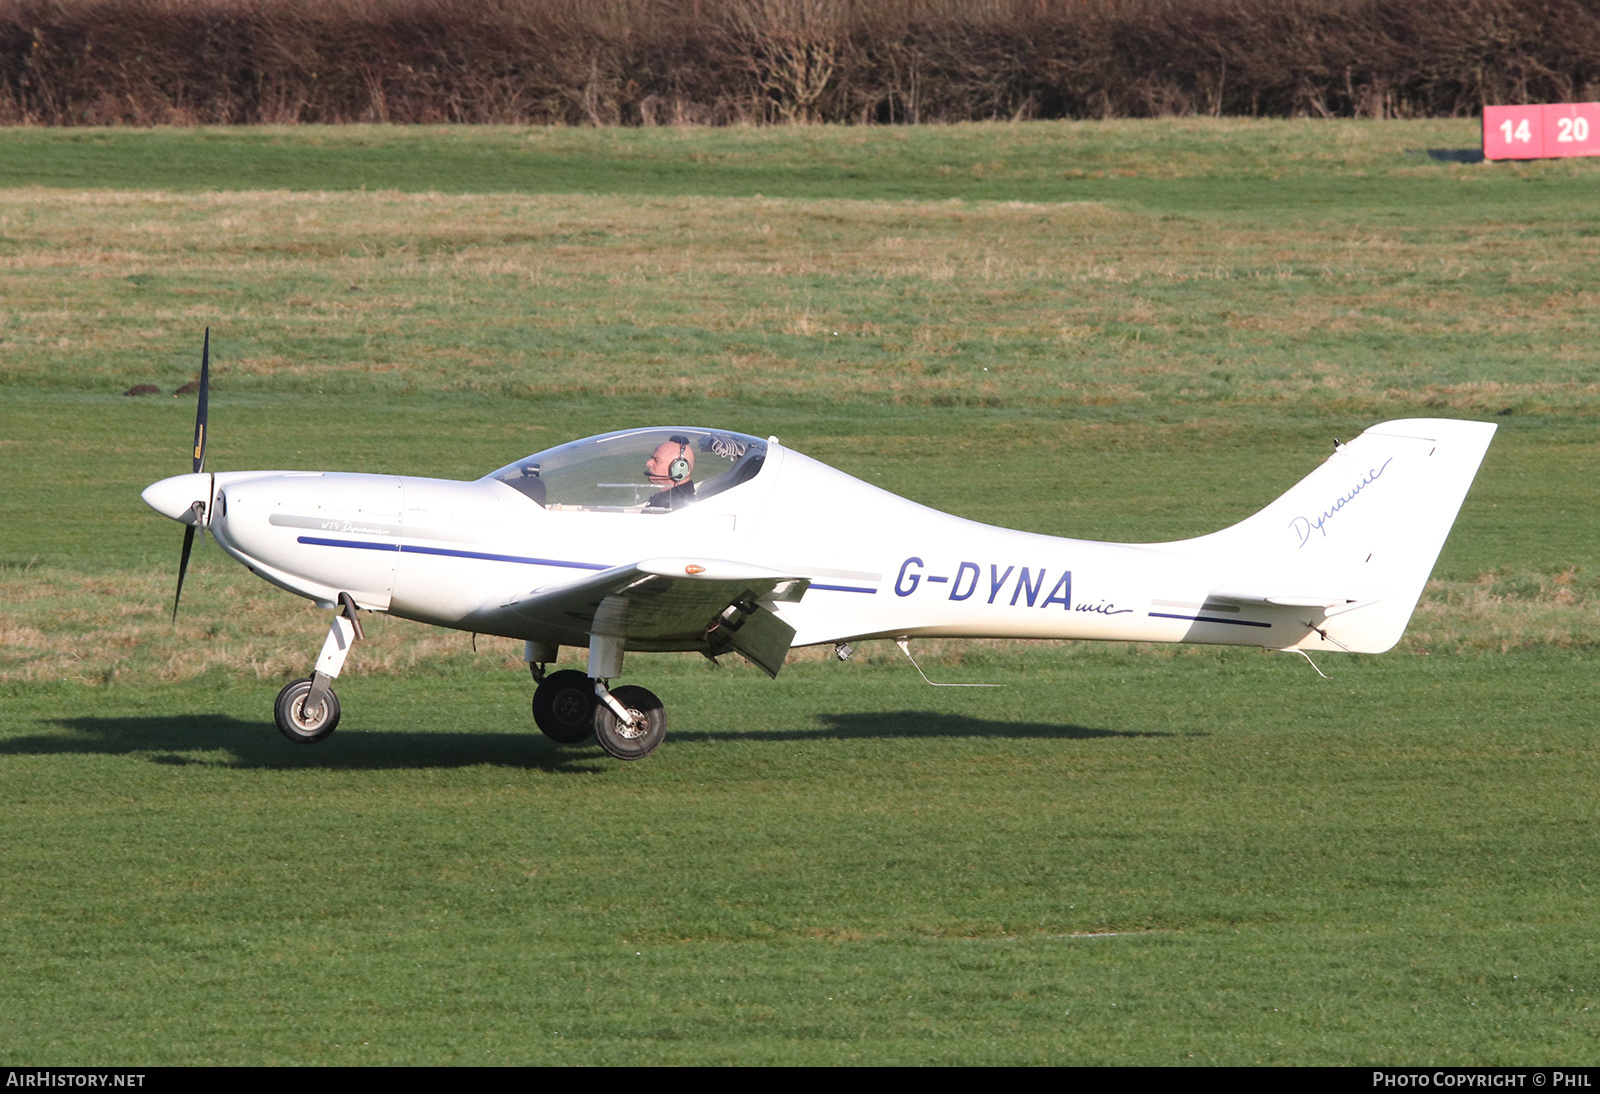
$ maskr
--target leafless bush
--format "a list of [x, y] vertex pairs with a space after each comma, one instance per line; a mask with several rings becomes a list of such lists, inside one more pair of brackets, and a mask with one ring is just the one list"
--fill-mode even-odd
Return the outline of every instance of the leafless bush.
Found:
[[1396, 116], [1471, 114], [1487, 102], [1566, 100], [1600, 95], [1600, 0], [1168, 0], [299, 0], [0, 0], [0, 122], [48, 125], [380, 121], [566, 124], [905, 123], [999, 118], [1141, 116], [1169, 114]]

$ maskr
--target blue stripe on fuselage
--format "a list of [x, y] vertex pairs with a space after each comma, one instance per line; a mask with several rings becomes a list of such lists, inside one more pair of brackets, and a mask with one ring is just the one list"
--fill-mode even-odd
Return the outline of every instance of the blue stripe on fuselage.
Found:
[[357, 549], [391, 551], [514, 563], [518, 564], [573, 568], [599, 571], [610, 568], [602, 564], [506, 555], [410, 545], [327, 539], [319, 537], [299, 536], [297, 542], [304, 544]]
[[[611, 568], [603, 564], [507, 555], [400, 544], [341, 540], [310, 536], [299, 536], [296, 541], [303, 544], [366, 550], [372, 550], [454, 557], [532, 565], [572, 568], [599, 571]], [[810, 589], [856, 593], [875, 594], [876, 589], [812, 583]]]

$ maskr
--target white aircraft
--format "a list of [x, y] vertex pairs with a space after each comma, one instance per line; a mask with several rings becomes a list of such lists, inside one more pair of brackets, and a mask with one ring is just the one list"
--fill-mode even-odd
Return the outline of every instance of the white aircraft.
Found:
[[[833, 644], [842, 659], [856, 640], [929, 636], [1081, 639], [1242, 645], [1287, 651], [1384, 652], [1398, 642], [1494, 432], [1492, 423], [1412, 418], [1369, 427], [1261, 512], [1229, 528], [1196, 539], [1150, 544], [1100, 543], [1009, 530], [947, 515], [862, 482], [778, 442], [723, 430], [677, 427], [629, 429], [574, 441], [530, 455], [472, 481], [331, 472], [204, 470], [209, 334], [202, 362], [192, 473], [158, 481], [142, 493], [153, 509], [186, 525], [174, 615], [196, 528], [209, 529], [220, 547], [260, 577], [335, 612], [312, 677], [288, 683], [276, 700], [276, 724], [294, 742], [316, 743], [334, 731], [341, 709], [330, 686], [362, 631], [357, 611], [380, 612], [469, 632], [522, 639], [534, 680], [533, 715], [541, 731], [562, 744], [593, 740], [618, 759], [641, 759], [659, 745], [668, 725], [661, 700], [641, 686], [613, 686], [628, 652], [739, 653], [775, 677], [792, 647]], [[562, 646], [588, 648], [587, 671], [545, 671]]]

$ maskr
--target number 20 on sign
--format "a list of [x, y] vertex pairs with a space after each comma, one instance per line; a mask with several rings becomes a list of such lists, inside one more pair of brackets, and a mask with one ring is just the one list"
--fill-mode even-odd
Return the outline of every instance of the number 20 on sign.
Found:
[[1518, 106], [1485, 106], [1483, 113], [1483, 149], [1485, 158], [1491, 160], [1544, 158], [1600, 155], [1600, 103], [1565, 103]]

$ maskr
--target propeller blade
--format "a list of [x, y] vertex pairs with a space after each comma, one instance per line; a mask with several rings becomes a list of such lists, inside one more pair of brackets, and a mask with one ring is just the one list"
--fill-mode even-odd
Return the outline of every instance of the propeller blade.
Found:
[[186, 527], [184, 537], [177, 582], [172, 619], [175, 625], [179, 601], [196, 530], [194, 524]]
[[[208, 418], [209, 372], [209, 326], [204, 335], [194, 438], [192, 472], [198, 474], [203, 472]], [[196, 500], [191, 507], [195, 521], [186, 527], [180, 560], [172, 617], [175, 625], [184, 580], [197, 529], [205, 513], [207, 500]]]
[[209, 326], [205, 331], [201, 369], [199, 383], [193, 454], [192, 472], [197, 473], [203, 472], [208, 416], [209, 371]]

